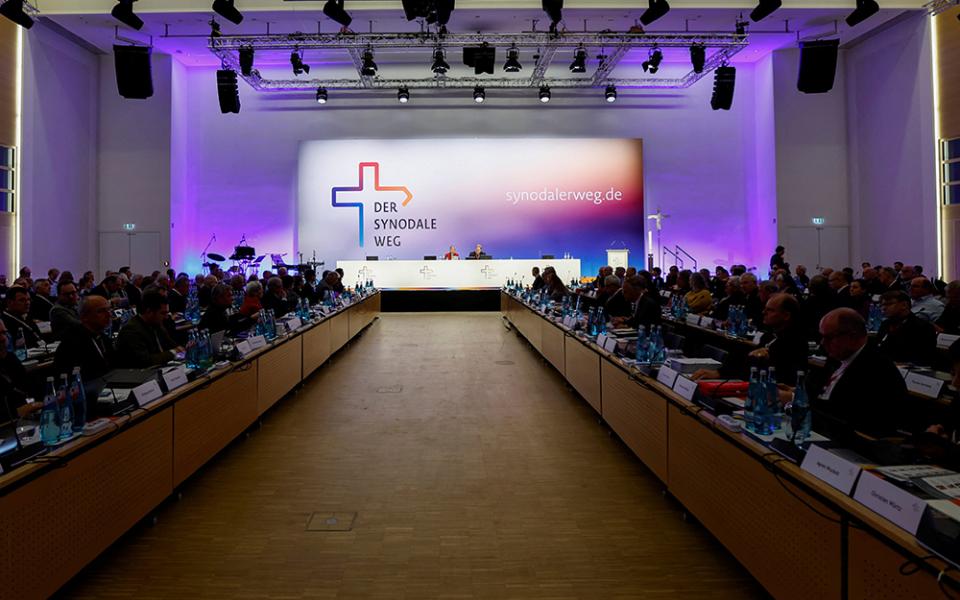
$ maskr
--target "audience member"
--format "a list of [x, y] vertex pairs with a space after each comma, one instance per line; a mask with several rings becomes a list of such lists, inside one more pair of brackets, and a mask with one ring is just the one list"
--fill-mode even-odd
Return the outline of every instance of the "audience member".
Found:
[[540, 273], [540, 268], [535, 265], [532, 269], [533, 282], [531, 286], [533, 290], [540, 290], [544, 285], [544, 281]]
[[647, 282], [639, 275], [626, 280], [621, 290], [607, 301], [607, 314], [613, 316], [612, 322], [614, 327], [626, 327], [635, 329], [642, 324], [647, 328], [661, 322], [661, 311], [660, 304], [653, 294], [649, 291]]
[[923, 320], [931, 323], [937, 321], [944, 311], [944, 304], [942, 303], [933, 296], [934, 289], [932, 284], [926, 277], [915, 277], [909, 284], [909, 293], [911, 300], [911, 311], [918, 317]]
[[177, 352], [182, 351], [170, 336], [163, 325], [169, 314], [169, 308], [166, 297], [156, 290], [146, 290], [142, 296], [140, 313], [129, 321], [120, 331], [116, 344], [117, 367], [136, 368], [144, 368], [162, 365], [174, 359]]
[[259, 312], [247, 317], [240, 312], [229, 314], [233, 301], [233, 292], [230, 286], [223, 284], [219, 284], [214, 289], [211, 296], [211, 304], [201, 318], [198, 327], [212, 332], [225, 331], [232, 336], [240, 332], [248, 330], [255, 325], [259, 317]]
[[930, 365], [936, 348], [936, 333], [932, 324], [919, 318], [911, 312], [911, 304], [909, 296], [904, 291], [889, 291], [881, 295], [881, 306], [885, 319], [881, 325], [878, 334], [880, 352], [896, 362]]
[[106, 333], [111, 323], [112, 316], [109, 302], [101, 296], [92, 295], [87, 297], [81, 302], [79, 312], [80, 324], [70, 327], [63, 335], [54, 357], [54, 369], [56, 373], [71, 374], [74, 367], [80, 367], [83, 379], [87, 381], [101, 377], [111, 370], [114, 359], [112, 341]]
[[61, 283], [58, 287], [58, 295], [56, 303], [50, 312], [51, 329], [54, 336], [58, 338], [70, 327], [76, 325], [80, 325], [80, 319], [78, 310], [79, 296], [76, 285], [71, 281], [67, 281]]
[[264, 310], [271, 310], [277, 318], [281, 318], [290, 311], [290, 306], [287, 299], [286, 291], [284, 288], [281, 277], [271, 277], [267, 283], [267, 289], [263, 296], [262, 303]]
[[2, 319], [5, 325], [11, 343], [16, 343], [22, 332], [27, 348], [34, 348], [40, 345], [41, 333], [35, 322], [29, 317], [31, 301], [30, 296], [26, 288], [17, 286], [13, 286], [7, 290], [5, 308], [2, 314]]
[[935, 326], [939, 332], [956, 335], [960, 333], [960, 280], [954, 280], [947, 285], [945, 291], [946, 303], [942, 313], [935, 323]]
[[52, 287], [50, 280], [44, 279], [38, 279], [35, 284], [35, 291], [31, 299], [31, 304], [29, 316], [35, 321], [50, 321], [50, 312], [54, 305], [54, 301], [50, 296]]
[[690, 312], [696, 314], [706, 314], [712, 307], [712, 298], [702, 274], [698, 273], [694, 273], [689, 276], [691, 291], [684, 295], [684, 299]]
[[169, 310], [172, 314], [182, 314], [186, 312], [187, 302], [187, 298], [189, 294], [190, 282], [189, 277], [188, 276], [177, 277], [173, 286], [167, 295]]

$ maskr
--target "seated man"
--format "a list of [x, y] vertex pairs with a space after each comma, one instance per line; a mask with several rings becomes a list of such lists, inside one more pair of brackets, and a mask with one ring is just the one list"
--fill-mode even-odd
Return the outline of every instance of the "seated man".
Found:
[[485, 253], [481, 244], [477, 243], [475, 248], [468, 256], [469, 259], [480, 259]]
[[81, 324], [73, 326], [64, 333], [54, 358], [54, 372], [59, 373], [71, 373], [74, 367], [80, 367], [81, 377], [86, 381], [101, 377], [111, 370], [113, 358], [112, 341], [105, 333], [111, 322], [112, 316], [109, 302], [100, 296], [90, 295], [81, 302], [79, 313]]
[[271, 277], [267, 283], [267, 289], [262, 300], [262, 305], [265, 310], [272, 310], [277, 318], [280, 318], [287, 314], [291, 309], [281, 277]]
[[198, 327], [212, 332], [225, 331], [232, 335], [249, 329], [255, 325], [258, 313], [254, 314], [252, 318], [245, 316], [239, 312], [228, 315], [228, 311], [231, 307], [233, 302], [233, 293], [231, 287], [225, 284], [220, 284], [214, 288], [211, 298], [211, 304], [200, 320]]
[[934, 357], [936, 349], [936, 332], [932, 324], [922, 320], [911, 312], [910, 297], [904, 291], [889, 291], [881, 295], [881, 306], [885, 319], [881, 325], [878, 334], [880, 352], [895, 362], [900, 362], [924, 365], [930, 365]]
[[955, 280], [948, 284], [945, 291], [946, 301], [943, 312], [934, 324], [939, 332], [951, 334], [960, 334], [960, 280]]
[[189, 277], [185, 276], [181, 276], [176, 279], [173, 286], [169, 291], [167, 295], [170, 312], [174, 314], [183, 314], [186, 310], [187, 302], [187, 298], [189, 294], [190, 282]]
[[545, 285], [544, 280], [541, 275], [540, 268], [535, 265], [532, 269], [532, 275], [534, 279], [531, 288], [534, 290], [539, 290]]
[[740, 276], [732, 276], [725, 279], [725, 294], [719, 301], [713, 310], [711, 316], [715, 319], [721, 321], [727, 321], [729, 317], [729, 311], [732, 306], [744, 306], [746, 298], [741, 290], [740, 280]]
[[8, 333], [3, 321], [0, 321], [0, 401], [3, 401], [3, 395], [6, 394], [6, 400], [11, 410], [16, 410], [20, 417], [39, 410], [42, 406], [41, 402], [27, 403], [28, 398], [39, 397], [39, 390], [34, 389], [26, 371], [22, 364], [13, 353], [8, 351]]
[[615, 275], [610, 275], [605, 278], [604, 285], [597, 293], [592, 305], [599, 307], [605, 307], [609, 299], [621, 289], [622, 285], [620, 279]]
[[759, 325], [762, 321], [762, 314], [765, 301], [761, 300], [757, 277], [752, 273], [745, 273], [740, 276], [741, 289], [744, 296], [744, 307], [746, 315], [749, 321], [755, 326]]
[[548, 266], [543, 271], [544, 287], [548, 296], [554, 301], [562, 301], [570, 292], [557, 275], [553, 267]]
[[29, 316], [34, 321], [50, 321], [50, 313], [54, 305], [54, 300], [50, 297], [51, 289], [51, 282], [46, 279], [40, 279], [35, 282], [35, 292], [31, 298], [31, 304]]
[[142, 296], [140, 313], [129, 321], [121, 330], [117, 339], [116, 350], [116, 367], [121, 368], [144, 368], [162, 365], [174, 359], [177, 352], [182, 352], [163, 326], [169, 314], [169, 308], [166, 297], [157, 290], [145, 290]]
[[[927, 428], [925, 433], [917, 436], [914, 444], [925, 458], [933, 463], [955, 470], [960, 469], [960, 399], [955, 391], [951, 400], [950, 407], [946, 412], [944, 420]], [[949, 346], [948, 355], [951, 363], [952, 383], [953, 390], [960, 390], [960, 339]]]
[[608, 317], [612, 318], [613, 327], [637, 328], [641, 324], [648, 328], [661, 322], [661, 311], [659, 302], [655, 295], [649, 291], [646, 280], [639, 275], [626, 279], [622, 288], [607, 301], [606, 310]]
[[119, 276], [115, 274], [110, 274], [105, 277], [99, 285], [91, 289], [89, 295], [98, 295], [108, 299], [114, 307], [118, 307], [127, 305], [127, 299], [125, 294], [122, 290], [122, 282]]
[[933, 296], [934, 288], [931, 282], [925, 277], [915, 277], [910, 283], [909, 293], [911, 300], [911, 312], [922, 320], [932, 323], [939, 319], [944, 310], [944, 304]]
[[80, 320], [78, 310], [79, 297], [76, 285], [72, 282], [64, 282], [58, 285], [58, 295], [57, 300], [50, 313], [50, 319], [52, 332], [58, 339], [66, 330], [75, 325], [80, 325]]
[[10, 340], [15, 344], [22, 331], [28, 349], [38, 346], [41, 339], [41, 333], [36, 324], [29, 316], [31, 302], [29, 293], [25, 287], [13, 286], [8, 289], [6, 295], [6, 307], [2, 314], [2, 319], [6, 327]]

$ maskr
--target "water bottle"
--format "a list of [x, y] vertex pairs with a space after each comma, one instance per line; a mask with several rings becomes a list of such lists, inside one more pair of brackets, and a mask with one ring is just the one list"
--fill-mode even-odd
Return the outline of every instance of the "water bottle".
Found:
[[67, 375], [61, 373], [60, 382], [57, 391], [57, 400], [60, 413], [60, 420], [59, 441], [65, 441], [73, 436], [72, 401], [68, 396], [68, 391], [69, 387]]
[[653, 345], [655, 349], [651, 356], [651, 362], [658, 364], [664, 364], [666, 359], [666, 351], [665, 344], [663, 339], [661, 327], [659, 325], [654, 327], [654, 334]]
[[40, 419], [40, 430], [42, 443], [46, 446], [52, 446], [56, 445], [59, 439], [60, 429], [59, 416], [59, 410], [53, 377], [47, 377], [45, 386], [46, 390], [43, 403]]
[[196, 332], [190, 329], [185, 348], [185, 360], [187, 368], [196, 368], [197, 361], [196, 360]]
[[768, 370], [768, 378], [766, 391], [767, 411], [767, 419], [764, 433], [768, 435], [781, 428], [782, 422], [782, 412], [778, 397], [778, 389], [775, 368], [771, 366]]
[[762, 435], [766, 434], [768, 419], [767, 388], [768, 379], [766, 370], [761, 370], [753, 403], [753, 414], [752, 431]]
[[590, 307], [587, 314], [586, 325], [587, 333], [592, 336], [598, 335], [597, 334], [594, 316], [594, 307]]
[[603, 307], [599, 307], [597, 311], [596, 317], [598, 325], [598, 333], [606, 333], [607, 331], [606, 317], [605, 316]]
[[744, 421], [745, 425], [748, 430], [755, 430], [755, 407], [758, 394], [759, 380], [758, 371], [758, 367], [751, 367], [746, 400], [744, 406]]
[[14, 345], [16, 358], [21, 362], [27, 361], [27, 346], [23, 328], [21, 327], [18, 331]]
[[74, 433], [78, 433], [82, 432], [86, 423], [86, 401], [85, 390], [82, 382], [80, 367], [74, 367], [72, 372], [73, 380], [70, 389], [70, 400], [73, 406], [73, 421], [72, 428]]
[[649, 351], [649, 342], [646, 333], [645, 326], [639, 324], [638, 328], [635, 359], [640, 364], [646, 364], [650, 362]]
[[792, 405], [792, 417], [793, 441], [796, 446], [801, 447], [804, 442], [810, 437], [812, 426], [812, 413], [810, 407], [809, 400], [805, 386], [805, 373], [799, 370], [797, 376], [797, 381], [793, 396]]

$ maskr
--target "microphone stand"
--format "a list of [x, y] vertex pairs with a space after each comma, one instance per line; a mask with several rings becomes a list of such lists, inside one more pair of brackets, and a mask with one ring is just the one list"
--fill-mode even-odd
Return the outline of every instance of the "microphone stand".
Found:
[[202, 265], [202, 271], [205, 273], [209, 273], [209, 270], [207, 258], [207, 251], [212, 244], [216, 238], [214, 233], [211, 237], [208, 243], [205, 247], [201, 255]]

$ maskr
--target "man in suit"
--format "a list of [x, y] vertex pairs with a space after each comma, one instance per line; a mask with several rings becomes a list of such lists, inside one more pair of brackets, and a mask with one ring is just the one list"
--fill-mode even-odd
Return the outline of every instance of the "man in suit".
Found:
[[796, 381], [797, 372], [806, 370], [808, 355], [808, 346], [803, 324], [800, 304], [794, 295], [783, 293], [773, 294], [763, 309], [763, 323], [767, 331], [761, 336], [759, 348], [750, 352], [749, 357], [754, 360], [760, 361], [767, 366], [775, 367], [778, 380], [788, 384]]
[[762, 322], [762, 315], [764, 302], [761, 298], [757, 278], [753, 273], [744, 273], [740, 278], [741, 290], [744, 296], [744, 310], [749, 320], [753, 325], [758, 327]]
[[76, 285], [72, 282], [64, 282], [59, 285], [57, 301], [50, 313], [50, 319], [52, 332], [56, 338], [63, 335], [67, 329], [76, 325], [80, 325], [80, 319], [78, 311], [78, 305], [79, 297]]
[[206, 329], [211, 332], [225, 331], [231, 335], [236, 335], [238, 332], [248, 330], [256, 324], [256, 319], [247, 317], [238, 312], [228, 315], [228, 311], [231, 307], [233, 302], [232, 288], [225, 284], [220, 284], [214, 288], [211, 298], [211, 304], [201, 319], [198, 326], [201, 329]]
[[904, 407], [906, 395], [905, 383], [894, 363], [869, 343], [864, 319], [854, 309], [840, 308], [830, 312], [821, 320], [820, 327], [823, 348], [829, 359], [823, 372], [817, 377], [812, 375], [808, 380], [808, 390], [814, 417], [814, 429], [838, 441], [847, 442], [857, 439], [857, 432], [876, 438], [896, 435], [898, 414]]
[[646, 280], [639, 275], [626, 279], [621, 290], [612, 295], [606, 304], [606, 313], [613, 318], [613, 326], [620, 327], [637, 328], [640, 324], [648, 328], [661, 322], [661, 312], [659, 302], [650, 294]]
[[545, 284], [544, 280], [540, 272], [540, 268], [535, 265], [532, 269], [532, 275], [534, 278], [533, 282], [531, 286], [533, 290], [540, 290]]
[[38, 346], [41, 339], [41, 333], [36, 324], [29, 316], [31, 301], [29, 293], [25, 287], [13, 286], [8, 289], [6, 295], [6, 307], [2, 314], [2, 319], [5, 324], [9, 337], [15, 343], [22, 331], [28, 348], [33, 348]]
[[165, 328], [164, 323], [169, 315], [169, 307], [166, 297], [159, 291], [151, 289], [143, 292], [140, 313], [129, 321], [120, 331], [116, 346], [116, 367], [127, 368], [144, 368], [162, 365], [175, 358], [177, 352], [183, 351], [170, 336]]
[[888, 291], [901, 290], [897, 279], [898, 273], [893, 267], [883, 267], [878, 274], [879, 285], [877, 285], [873, 291], [874, 294], [881, 294]]
[[111, 370], [113, 358], [113, 349], [111, 339], [104, 334], [111, 322], [112, 317], [109, 302], [100, 296], [87, 296], [81, 303], [79, 312], [80, 324], [72, 327], [64, 333], [54, 358], [54, 372], [71, 374], [73, 367], [80, 367], [82, 377], [85, 381], [100, 378]]
[[265, 310], [272, 310], [277, 318], [281, 318], [288, 313], [291, 309], [281, 277], [271, 277], [267, 283], [267, 289], [262, 300], [262, 305]]
[[479, 259], [486, 254], [485, 253], [481, 244], [477, 243], [475, 248], [468, 256], [469, 259]]
[[50, 297], [51, 289], [51, 282], [46, 279], [40, 279], [35, 282], [35, 291], [31, 299], [31, 306], [29, 316], [35, 321], [50, 321], [50, 313], [54, 305], [54, 300]]
[[937, 334], [932, 324], [922, 320], [911, 312], [911, 302], [909, 296], [903, 291], [885, 292], [881, 297], [881, 306], [885, 319], [881, 325], [878, 334], [880, 352], [896, 362], [905, 362], [926, 365], [930, 365], [935, 355]]
[[174, 314], [181, 314], [186, 311], [187, 297], [189, 293], [190, 281], [188, 276], [183, 276], [177, 278], [172, 288], [167, 295], [170, 312]]
[[100, 284], [90, 290], [89, 295], [97, 295], [106, 298], [114, 307], [125, 305], [127, 300], [125, 296], [121, 294], [121, 281], [118, 275], [110, 274], [104, 278]]
[[846, 272], [841, 270], [831, 272], [828, 278], [828, 283], [830, 287], [834, 292], [835, 296], [835, 308], [846, 307], [851, 307], [850, 291], [849, 286], [852, 280]]

